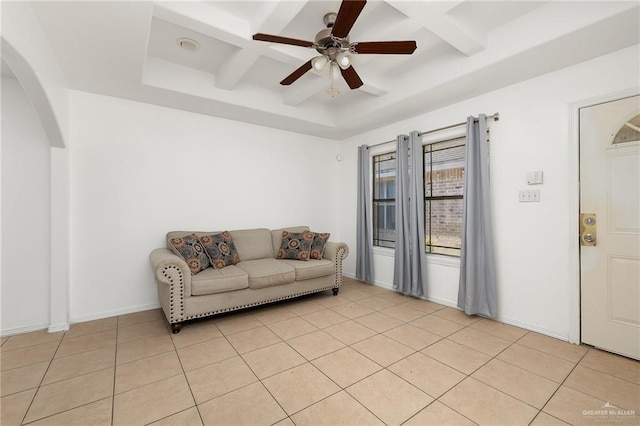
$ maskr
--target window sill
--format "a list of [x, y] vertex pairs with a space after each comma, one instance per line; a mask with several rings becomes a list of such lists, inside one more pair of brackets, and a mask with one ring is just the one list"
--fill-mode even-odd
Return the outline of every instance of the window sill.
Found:
[[373, 254], [376, 255], [380, 255], [390, 257], [394, 257], [395, 255], [395, 249], [382, 247], [374, 246], [372, 250]]
[[[458, 268], [460, 267], [460, 258], [458, 257], [449, 256], [434, 254], [426, 254], [426, 263]], [[372, 250], [373, 254], [382, 256], [391, 257], [395, 257], [395, 249], [382, 247], [374, 246]]]
[[426, 254], [426, 264], [434, 264], [451, 267], [460, 268], [460, 257], [447, 256], [435, 254]]

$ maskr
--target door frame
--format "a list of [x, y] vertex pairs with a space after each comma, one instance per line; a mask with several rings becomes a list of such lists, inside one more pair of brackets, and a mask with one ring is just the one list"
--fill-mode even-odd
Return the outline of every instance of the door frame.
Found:
[[571, 225], [569, 230], [570, 252], [572, 261], [569, 266], [570, 270], [571, 282], [569, 290], [569, 310], [570, 314], [569, 323], [569, 343], [581, 344], [581, 280], [579, 230], [580, 196], [580, 129], [579, 125], [580, 109], [633, 96], [640, 95], [640, 85], [627, 89], [574, 102], [569, 105], [570, 122], [569, 127], [570, 134], [568, 147], [569, 151], [568, 159], [569, 181], [568, 218]]

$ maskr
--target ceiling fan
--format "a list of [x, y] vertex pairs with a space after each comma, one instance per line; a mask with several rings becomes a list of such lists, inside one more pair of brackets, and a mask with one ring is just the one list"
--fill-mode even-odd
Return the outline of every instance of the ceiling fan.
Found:
[[319, 32], [315, 38], [315, 42], [273, 35], [258, 33], [253, 35], [254, 40], [298, 46], [316, 49], [322, 55], [311, 59], [281, 81], [280, 85], [290, 85], [311, 69], [321, 71], [329, 64], [331, 71], [339, 69], [348, 86], [352, 89], [356, 89], [364, 84], [352, 65], [349, 54], [412, 54], [417, 46], [415, 41], [384, 41], [362, 42], [349, 42], [349, 32], [366, 4], [366, 0], [343, 0], [337, 14], [332, 12], [325, 15], [323, 20], [327, 28]]

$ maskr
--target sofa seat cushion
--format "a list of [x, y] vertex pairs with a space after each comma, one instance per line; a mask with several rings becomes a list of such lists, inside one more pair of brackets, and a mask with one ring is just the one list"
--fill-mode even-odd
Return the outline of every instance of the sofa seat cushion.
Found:
[[240, 262], [235, 266], [246, 272], [249, 278], [249, 288], [262, 288], [291, 283], [295, 281], [296, 274], [293, 266], [273, 258], [267, 258]]
[[249, 287], [249, 278], [247, 272], [233, 265], [231, 265], [220, 269], [208, 268], [196, 275], [192, 276], [191, 285], [191, 294], [194, 296], [221, 293], [236, 290], [244, 289]]
[[300, 281], [319, 277], [323, 276], [330, 275], [334, 272], [334, 265], [332, 261], [325, 259], [315, 260], [311, 259], [306, 261], [283, 259], [281, 262], [289, 264], [295, 268], [295, 272], [296, 280]]

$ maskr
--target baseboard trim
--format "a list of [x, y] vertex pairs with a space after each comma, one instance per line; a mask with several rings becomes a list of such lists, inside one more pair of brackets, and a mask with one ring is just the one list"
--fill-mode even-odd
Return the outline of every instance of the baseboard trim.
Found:
[[443, 299], [436, 297], [426, 297], [425, 300], [442, 305], [460, 310], [457, 306], [457, 303], [449, 300]]
[[34, 324], [26, 326], [17, 327], [0, 330], [0, 336], [3, 337], [8, 337], [8, 336], [20, 334], [32, 332], [39, 331], [49, 328], [49, 323], [37, 323], [39, 324]]
[[66, 322], [65, 323], [55, 324], [57, 325], [52, 325], [48, 327], [48, 333], [53, 333], [57, 332], [68, 331], [69, 329], [69, 324], [70, 323]]
[[515, 319], [506, 317], [501, 317], [497, 319], [497, 320], [506, 324], [511, 325], [541, 334], [568, 342], [569, 340], [569, 331], [562, 332], [557, 330], [553, 330], [542, 327]]
[[[379, 281], [378, 281], [374, 279], [374, 281], [372, 284], [378, 287], [384, 288], [389, 290], [393, 290], [392, 285]], [[354, 275], [356, 274], [354, 274], [343, 272], [343, 276], [352, 279], [360, 281], [361, 280]]]
[[108, 311], [105, 311], [93, 314], [90, 314], [72, 317], [70, 319], [70, 323], [79, 323], [101, 319], [122, 315], [144, 311], [159, 308], [160, 306], [159, 302], [155, 303], [135, 306]]
[[[515, 326], [523, 329], [541, 334], [575, 344], [579, 344], [579, 342], [570, 342], [569, 337], [569, 331], [563, 332], [557, 330], [553, 330], [538, 326], [530, 323], [507, 317], [499, 317], [496, 321]], [[457, 302], [435, 297], [423, 297], [422, 299], [460, 310], [457, 306]], [[374, 280], [374, 285], [390, 290], [393, 290], [392, 285]], [[346, 276], [353, 279], [357, 279], [354, 275], [342, 273]]]

